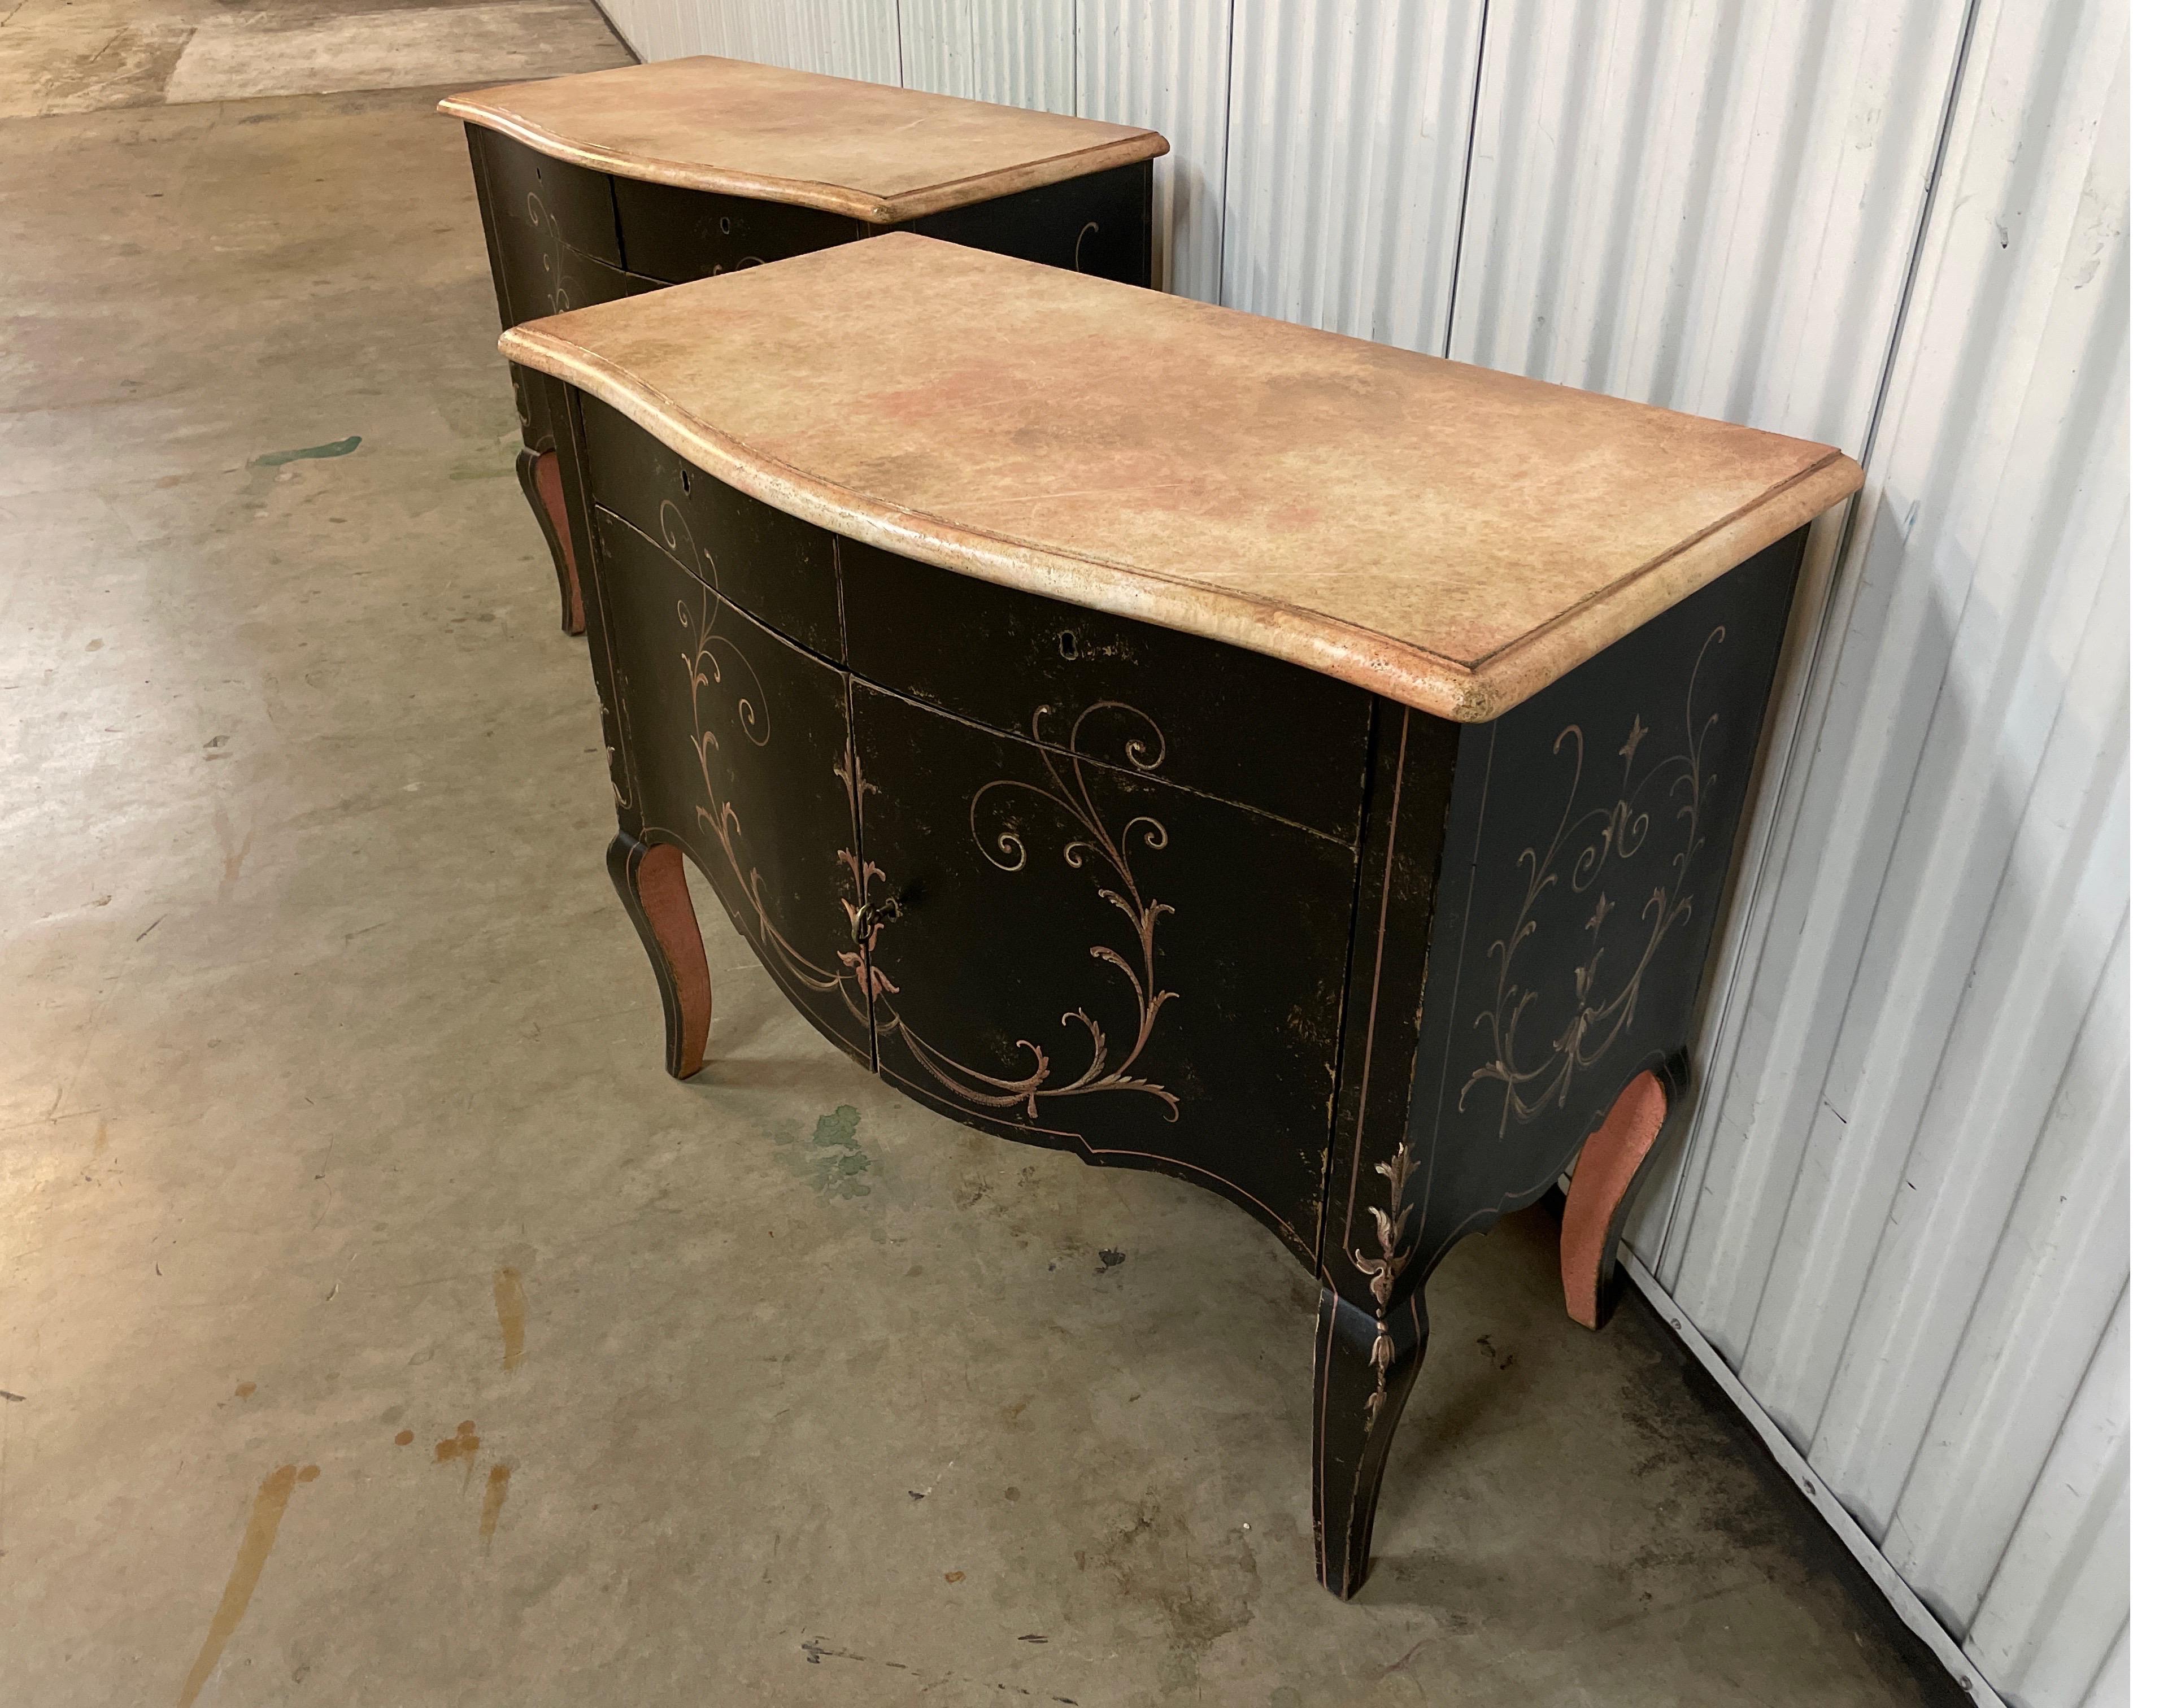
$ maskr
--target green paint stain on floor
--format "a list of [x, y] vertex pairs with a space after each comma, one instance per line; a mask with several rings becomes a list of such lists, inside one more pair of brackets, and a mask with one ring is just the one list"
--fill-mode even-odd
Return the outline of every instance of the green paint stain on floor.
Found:
[[300, 460], [324, 459], [345, 456], [355, 451], [361, 444], [361, 435], [351, 435], [344, 439], [314, 446], [263, 454], [252, 460], [251, 466], [278, 466]]
[[[861, 1120], [860, 1110], [845, 1103], [818, 1118], [809, 1138], [791, 1154], [791, 1160], [820, 1198], [837, 1198], [869, 1196], [871, 1187], [861, 1176], [870, 1168], [873, 1160], [854, 1137]], [[776, 1141], [785, 1147], [796, 1147], [799, 1141], [790, 1132]]]

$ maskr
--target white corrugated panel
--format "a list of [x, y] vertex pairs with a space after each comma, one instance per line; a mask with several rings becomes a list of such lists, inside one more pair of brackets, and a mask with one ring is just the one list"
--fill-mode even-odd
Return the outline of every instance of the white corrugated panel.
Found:
[[1222, 300], [1230, 306], [1440, 355], [1446, 347], [1483, 0], [1267, 0], [1235, 13]]
[[1168, 140], [1173, 152], [1157, 163], [1155, 225], [1162, 246], [1161, 276], [1171, 291], [1206, 300], [1219, 300], [1223, 212], [1228, 157], [1227, 104], [1231, 42], [1229, 0], [1078, 0], [1076, 13], [1079, 107], [1080, 116], [1157, 129]]
[[684, 8], [680, 0], [602, 0], [600, 9], [638, 58], [645, 62], [681, 57], [697, 51], [693, 28], [688, 31], [685, 41]]
[[901, 46], [907, 86], [1049, 112], [1074, 112], [1076, 61], [1074, 0], [900, 0]]
[[720, 18], [729, 25], [719, 45], [705, 51], [825, 74], [892, 84], [901, 82], [900, 25], [892, 0], [796, 0], [790, 5], [774, 0], [700, 0], [700, 12]]
[[1844, 542], [1836, 524], [1814, 543], [1797, 651], [1699, 1055], [1701, 1099], [1681, 1170], [1646, 1203], [1633, 1243], [1737, 1380], [1871, 1539], [1990, 1683], [2019, 1708], [2114, 1708], [2127, 1697], [2126, 20], [2122, 0], [1584, 0], [1526, 8], [1463, 0], [609, 0], [608, 12], [645, 57], [710, 50], [1157, 128], [1174, 146], [1157, 179], [1169, 288], [1283, 317], [1839, 444], [1867, 460], [1871, 480]]
[[891, 84], [900, 82], [899, 25], [894, 0], [798, 0], [791, 6], [769, 0], [598, 0], [601, 8], [639, 58], [648, 62], [704, 52]]
[[1791, 0], [1593, 0], [1594, 3], [1493, 9], [1484, 47], [1451, 354], [1458, 359], [1861, 449], [1896, 313], [1967, 0], [1852, 0], [1820, 7]]
[[2118, 1], [2001, 0], [1979, 11], [1821, 675], [1829, 689], [1797, 747], [1792, 813], [1776, 838], [1742, 978], [1729, 987], [1712, 1091], [1660, 1270], [1677, 1300], [2001, 1690], [2037, 1708], [2083, 1701], [2109, 1663], [2125, 1623], [2126, 712], [2126, 16]]

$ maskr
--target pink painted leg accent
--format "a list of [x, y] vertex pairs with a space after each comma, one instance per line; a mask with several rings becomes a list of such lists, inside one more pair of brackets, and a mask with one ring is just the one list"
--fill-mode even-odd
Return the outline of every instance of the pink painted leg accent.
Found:
[[544, 451], [538, 456], [535, 474], [538, 495], [551, 524], [557, 547], [557, 567], [564, 582], [565, 633], [577, 636], [584, 631], [586, 620], [580, 584], [576, 576], [569, 511], [555, 449]]
[[1617, 1243], [1623, 1204], [1663, 1127], [1669, 1105], [1665, 1086], [1657, 1074], [1648, 1070], [1629, 1083], [1581, 1151], [1570, 1187], [1560, 1238], [1560, 1268], [1567, 1311], [1575, 1322], [1594, 1330], [1599, 1324], [1602, 1287], [1618, 1253], [1607, 1248]]
[[710, 1024], [711, 992], [705, 951], [688, 892], [682, 856], [677, 848], [663, 845], [645, 848], [636, 867], [634, 888], [666, 964], [678, 1008], [678, 1026], [670, 1022], [670, 1070], [677, 1078], [687, 1078], [702, 1069]]

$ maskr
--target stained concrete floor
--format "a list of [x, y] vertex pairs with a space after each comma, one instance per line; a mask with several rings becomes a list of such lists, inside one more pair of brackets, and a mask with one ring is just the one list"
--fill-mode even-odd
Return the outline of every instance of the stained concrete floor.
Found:
[[[1306, 1401], [1314, 1291], [1265, 1233], [1222, 1203], [1162, 1177], [1098, 1171], [970, 1134], [887, 1092], [808, 1033], [711, 914], [718, 998], [710, 1066], [686, 1086], [663, 1075], [651, 978], [601, 870], [611, 819], [584, 654], [557, 633], [547, 562], [511, 474], [514, 420], [460, 135], [426, 89], [178, 105], [155, 66], [91, 111], [0, 118], [0, 696], [8, 881], [0, 904], [0, 1697], [12, 1704], [1889, 1704], [1947, 1700], [1945, 1687], [1640, 1306], [1593, 1338], [1559, 1314], [1549, 1213], [1533, 1211], [1457, 1252], [1430, 1289], [1437, 1333], [1390, 1467], [1374, 1578], [1344, 1607], [1311, 1579]], [[0, 110], [22, 110], [41, 60], [0, 47]], [[549, 70], [590, 15], [569, 6]]]

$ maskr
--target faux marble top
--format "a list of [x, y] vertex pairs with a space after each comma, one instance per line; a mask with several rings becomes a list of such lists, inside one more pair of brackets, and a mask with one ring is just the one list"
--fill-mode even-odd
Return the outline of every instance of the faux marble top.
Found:
[[900, 233], [517, 326], [500, 344], [509, 359], [560, 377], [622, 411], [693, 463], [771, 505], [876, 546], [969, 575], [1280, 656], [1432, 713], [1472, 722], [1494, 717], [1858, 489], [1862, 470], [1833, 448], [1449, 361]]
[[439, 111], [505, 134], [547, 155], [618, 176], [823, 209], [876, 223], [894, 223], [1167, 153], [1166, 139], [1150, 130], [713, 57], [696, 56], [477, 91], [442, 100]]

